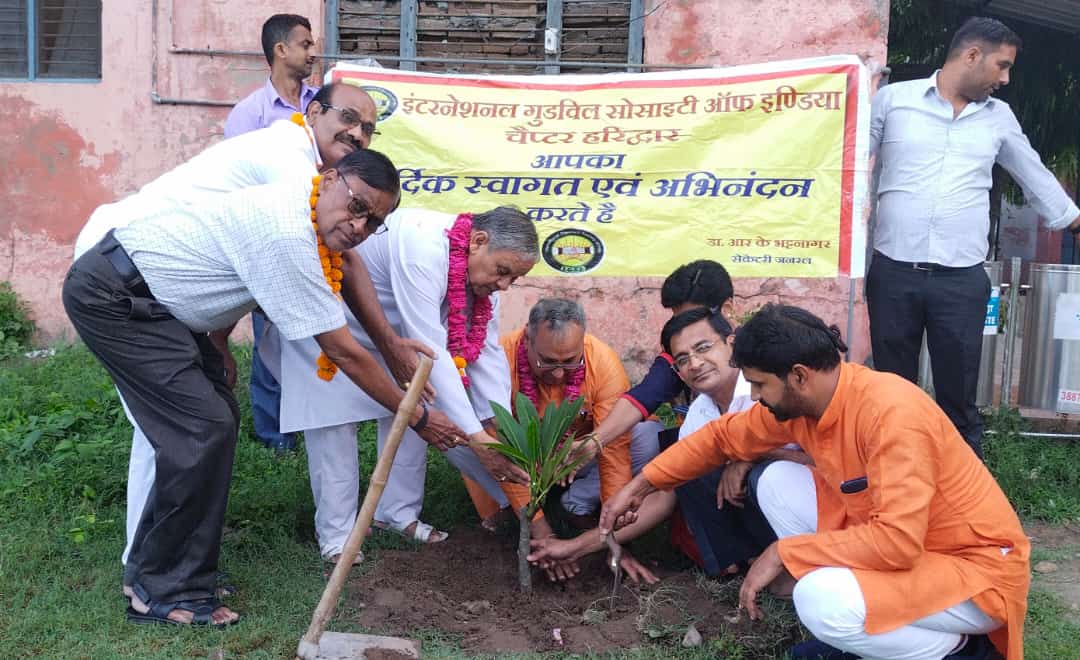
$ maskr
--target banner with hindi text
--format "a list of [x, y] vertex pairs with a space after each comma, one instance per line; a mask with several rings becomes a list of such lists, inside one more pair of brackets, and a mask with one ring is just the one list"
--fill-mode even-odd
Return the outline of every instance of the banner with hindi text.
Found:
[[371, 146], [389, 155], [401, 170], [404, 207], [420, 207], [454, 213], [483, 211], [499, 205], [515, 205], [531, 215], [541, 236], [543, 259], [532, 275], [664, 276], [688, 261], [706, 258], [722, 262], [734, 277], [831, 277], [863, 273], [869, 103], [866, 71], [856, 56], [837, 56], [750, 66], [640, 74], [536, 76], [475, 76], [414, 73], [338, 63], [326, 78], [363, 86], [379, 105], [379, 135]]

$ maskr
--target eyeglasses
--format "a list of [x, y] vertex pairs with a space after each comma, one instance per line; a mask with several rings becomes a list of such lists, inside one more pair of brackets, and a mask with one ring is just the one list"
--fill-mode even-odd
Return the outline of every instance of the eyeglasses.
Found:
[[574, 372], [584, 368], [585, 364], [584, 355], [577, 363], [547, 363], [537, 358], [535, 365], [538, 371], [547, 372], [561, 369], [568, 372]]
[[353, 192], [344, 176], [338, 171], [340, 180], [344, 183], [350, 199], [347, 209], [350, 214], [355, 218], [364, 218], [369, 235], [377, 235], [383, 233], [389, 229], [385, 224], [385, 218], [376, 215], [372, 213], [367, 203]]
[[692, 348], [690, 353], [686, 354], [682, 354], [678, 357], [674, 359], [673, 368], [676, 372], [684, 372], [689, 365], [692, 357], [696, 356], [700, 358], [711, 350], [718, 342], [713, 341], [711, 342], [703, 342], [698, 344]]
[[350, 108], [344, 108], [327, 104], [323, 104], [323, 108], [327, 110], [335, 110], [339, 112], [342, 122], [351, 129], [357, 126], [360, 126], [362, 134], [370, 139], [374, 136], [381, 134], [376, 129], [374, 123], [364, 121], [356, 111]]

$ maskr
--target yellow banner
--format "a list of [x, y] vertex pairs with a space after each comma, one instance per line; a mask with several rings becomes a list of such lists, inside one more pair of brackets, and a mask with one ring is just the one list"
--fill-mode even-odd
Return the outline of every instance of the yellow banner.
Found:
[[728, 69], [592, 76], [476, 77], [421, 74], [337, 64], [327, 78], [363, 86], [380, 107], [379, 135], [372, 147], [388, 154], [401, 169], [403, 204], [454, 213], [483, 211], [499, 205], [515, 205], [533, 217], [541, 238], [543, 259], [532, 275], [665, 276], [683, 263], [706, 257], [723, 263], [734, 277], [831, 277], [863, 272], [861, 227], [866, 155], [863, 69], [855, 58], [837, 57]]

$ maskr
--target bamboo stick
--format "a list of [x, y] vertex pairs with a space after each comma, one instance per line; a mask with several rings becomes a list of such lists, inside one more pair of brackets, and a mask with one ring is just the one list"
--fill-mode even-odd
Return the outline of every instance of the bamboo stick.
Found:
[[314, 660], [318, 657], [319, 641], [334, 611], [344, 584], [371, 525], [376, 507], [386, 485], [389, 473], [408, 422], [420, 399], [427, 382], [433, 363], [427, 356], [421, 355], [417, 369], [396, 412], [389, 434], [377, 461], [357, 519], [315, 610], [309, 627], [299, 643], [296, 656], [305, 660]]

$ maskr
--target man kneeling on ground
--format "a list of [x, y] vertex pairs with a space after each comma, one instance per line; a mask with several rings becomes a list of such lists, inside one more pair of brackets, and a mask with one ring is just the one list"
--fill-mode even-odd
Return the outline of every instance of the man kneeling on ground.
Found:
[[994, 658], [988, 639], [1011, 660], [1023, 657], [1022, 633], [1029, 585], [1029, 543], [1004, 493], [943, 412], [922, 390], [900, 377], [841, 362], [840, 353], [846, 350], [837, 330], [799, 307], [767, 305], [737, 332], [732, 360], [750, 383], [752, 396], [762, 404], [740, 414], [724, 416], [663, 452], [603, 507], [600, 526], [605, 532], [633, 522], [643, 497], [656, 490], [674, 488], [732, 459], [747, 460], [783, 444], [796, 441], [814, 461], [814, 468], [781, 461], [767, 467], [757, 485], [758, 503], [779, 538], [754, 563], [742, 585], [740, 603], [754, 620], [762, 617], [756, 595], [786, 569], [797, 580], [793, 598], [799, 619], [820, 640], [797, 645], [792, 654], [797, 658]]
[[[578, 437], [590, 432], [605, 419], [629, 385], [622, 363], [613, 349], [586, 331], [585, 312], [579, 303], [568, 299], [549, 298], [538, 301], [530, 311], [528, 325], [505, 336], [501, 340], [509, 363], [513, 394], [521, 393], [528, 397], [542, 416], [549, 404], [584, 398], [579, 419], [570, 427]], [[579, 499], [591, 498], [592, 507], [598, 508], [602, 500], [613, 495], [631, 479], [633, 459], [638, 458], [638, 469], [648, 461], [634, 454], [629, 435], [624, 435], [604, 448], [594, 461], [580, 468], [575, 485], [580, 485]], [[655, 582], [657, 578], [625, 551], [621, 560], [622, 567], [633, 581]], [[575, 560], [542, 563], [551, 580], [562, 580], [573, 576], [579, 570]], [[503, 482], [502, 487], [514, 511], [518, 510], [530, 500], [529, 487]], [[536, 540], [553, 538], [554, 530], [540, 511], [531, 526], [531, 538]], [[497, 509], [482, 491], [471, 489], [470, 493], [482, 517]]]

